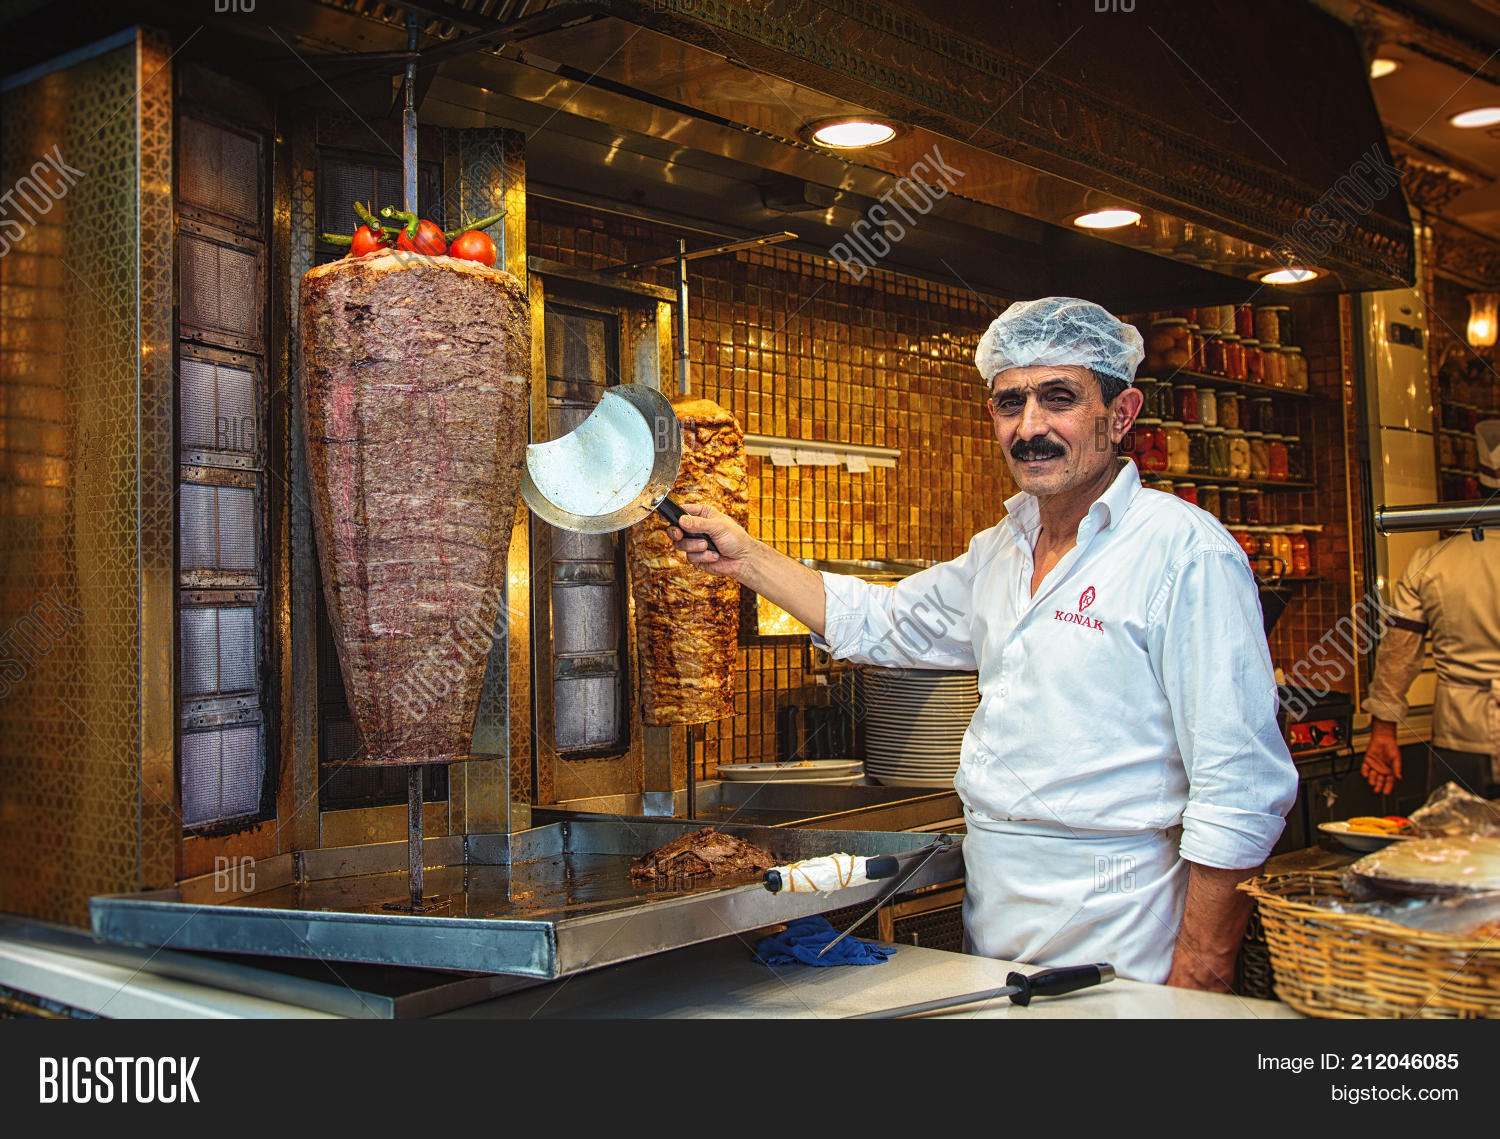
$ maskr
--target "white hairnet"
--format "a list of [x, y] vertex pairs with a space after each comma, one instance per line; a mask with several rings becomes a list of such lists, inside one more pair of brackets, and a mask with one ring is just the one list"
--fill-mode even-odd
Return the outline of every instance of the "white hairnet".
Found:
[[1121, 321], [1097, 304], [1071, 297], [1052, 297], [1014, 303], [992, 322], [980, 340], [975, 353], [975, 364], [987, 383], [1003, 369], [1033, 365], [1080, 365], [1131, 384], [1145, 352], [1141, 335], [1134, 326]]

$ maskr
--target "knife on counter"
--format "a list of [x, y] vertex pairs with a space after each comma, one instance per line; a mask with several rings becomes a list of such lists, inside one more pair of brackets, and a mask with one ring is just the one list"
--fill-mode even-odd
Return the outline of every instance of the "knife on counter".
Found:
[[1028, 975], [1017, 972], [1007, 974], [1007, 985], [998, 988], [851, 1015], [843, 1019], [892, 1019], [913, 1017], [1007, 997], [1016, 1005], [1027, 1006], [1034, 997], [1057, 996], [1106, 983], [1116, 978], [1113, 967], [1106, 963], [1048, 968]]

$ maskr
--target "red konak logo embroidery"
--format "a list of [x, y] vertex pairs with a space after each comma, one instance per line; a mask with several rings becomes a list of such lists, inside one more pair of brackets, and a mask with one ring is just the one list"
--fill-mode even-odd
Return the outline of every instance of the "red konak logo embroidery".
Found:
[[1090, 585], [1080, 596], [1078, 607], [1078, 612], [1066, 612], [1062, 610], [1054, 610], [1054, 620], [1075, 624], [1098, 631], [1103, 631], [1102, 621], [1083, 615], [1083, 611], [1091, 605], [1095, 599], [1095, 589]]

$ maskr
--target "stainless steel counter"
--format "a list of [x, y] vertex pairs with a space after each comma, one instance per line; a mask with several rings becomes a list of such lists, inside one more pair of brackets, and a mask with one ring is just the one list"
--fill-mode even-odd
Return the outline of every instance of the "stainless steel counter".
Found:
[[[769, 1018], [812, 1019], [837, 1018], [1003, 986], [1010, 970], [1033, 972], [1032, 967], [913, 946], [901, 946], [888, 961], [871, 966], [765, 967], [752, 960], [753, 937], [722, 939], [514, 993], [444, 1015], [451, 1018], [522, 1019], [616, 1018], [641, 1019]], [[943, 1018], [1028, 1019], [1302, 1019], [1284, 1004], [1118, 980], [1103, 986], [1018, 1008], [1005, 1000], [943, 1014]]]
[[[453, 988], [493, 985], [528, 987], [447, 1013], [442, 1017], [495, 1019], [538, 1018], [832, 1018], [1002, 986], [1009, 971], [1027, 966], [906, 945], [885, 963], [869, 966], [767, 968], [753, 962], [754, 934], [695, 945], [544, 985], [529, 979], [436, 974]], [[237, 962], [210, 955], [96, 946], [81, 932], [11, 920], [0, 922], [0, 984], [93, 1014], [109, 1017], [238, 1018], [295, 1018], [328, 1016], [300, 1002], [327, 999], [311, 978], [271, 974], [248, 959]], [[1249, 1000], [1118, 980], [1105, 986], [1019, 1008], [1004, 1002], [944, 1014], [949, 1018], [1034, 1019], [1289, 1019], [1299, 1015], [1280, 1002]], [[475, 993], [451, 995], [409, 981], [408, 996], [399, 996], [400, 981], [379, 987], [367, 984], [370, 968], [334, 962], [320, 968], [334, 975], [345, 1002], [341, 1015], [387, 1017], [381, 1002], [412, 1003], [402, 1015], [423, 1015], [424, 1006], [442, 1008], [442, 1000], [472, 1000]]]

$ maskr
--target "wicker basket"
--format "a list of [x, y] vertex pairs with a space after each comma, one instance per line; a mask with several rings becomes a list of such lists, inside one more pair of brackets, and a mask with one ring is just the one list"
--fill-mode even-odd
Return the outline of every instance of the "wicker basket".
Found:
[[1500, 1018], [1500, 937], [1471, 938], [1421, 931], [1378, 918], [1333, 912], [1310, 902], [1316, 898], [1349, 899], [1337, 873], [1315, 872], [1261, 876], [1239, 886], [1256, 899], [1269, 947], [1277, 996], [1305, 1016], [1335, 1018]]

